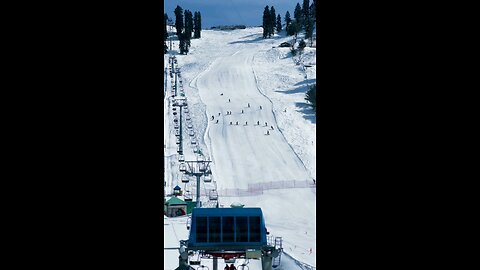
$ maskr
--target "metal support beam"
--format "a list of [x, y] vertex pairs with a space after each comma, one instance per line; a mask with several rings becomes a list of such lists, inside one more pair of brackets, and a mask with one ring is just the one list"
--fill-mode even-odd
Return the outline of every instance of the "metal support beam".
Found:
[[201, 207], [200, 200], [200, 183], [201, 175], [196, 174], [198, 175], [196, 175], [197, 181], [197, 186], [196, 203], [196, 207], [200, 208]]

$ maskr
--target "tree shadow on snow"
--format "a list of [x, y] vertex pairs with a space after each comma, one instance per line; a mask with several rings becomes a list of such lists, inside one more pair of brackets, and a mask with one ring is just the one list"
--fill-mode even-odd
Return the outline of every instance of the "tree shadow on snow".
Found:
[[295, 84], [295, 86], [299, 86], [299, 87], [289, 90], [283, 91], [279, 90], [275, 90], [275, 92], [289, 94], [306, 93], [308, 89], [308, 86], [316, 83], [316, 79], [307, 79], [309, 80], [304, 80], [300, 82]]
[[311, 85], [316, 83], [316, 79], [307, 79], [309, 80], [305, 80], [295, 84], [295, 86], [302, 85], [306, 84]]
[[298, 109], [295, 111], [302, 113], [304, 118], [310, 121], [311, 123], [316, 124], [316, 117], [315, 112], [312, 107], [308, 103], [302, 102], [296, 102], [295, 104]]
[[255, 43], [261, 41], [259, 40], [264, 40], [262, 36], [260, 36], [254, 39], [240, 41], [236, 41], [230, 42], [227, 44], [232, 44], [247, 43]]

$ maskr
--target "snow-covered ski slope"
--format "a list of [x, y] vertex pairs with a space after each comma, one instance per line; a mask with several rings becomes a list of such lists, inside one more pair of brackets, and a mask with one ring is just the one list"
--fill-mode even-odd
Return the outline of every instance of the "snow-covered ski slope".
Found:
[[[198, 142], [204, 154], [212, 160], [213, 179], [217, 182], [218, 191], [239, 189], [246, 190], [253, 187], [261, 191], [244, 196], [219, 196], [219, 203], [228, 207], [232, 202], [239, 201], [249, 207], [262, 207], [268, 229], [273, 235], [283, 237], [283, 250], [299, 261], [316, 267], [316, 249], [315, 212], [316, 196], [313, 181], [316, 177], [315, 156], [316, 117], [304, 99], [307, 85], [315, 82], [315, 49], [307, 47], [301, 57], [291, 57], [289, 48], [278, 48], [279, 43], [290, 41], [291, 37], [280, 36], [270, 39], [262, 39], [262, 28], [249, 28], [241, 30], [228, 31], [202, 30], [202, 39], [192, 39], [189, 55], [176, 55], [182, 75], [184, 87]], [[182, 185], [175, 176], [178, 172], [167, 171], [167, 187]], [[175, 140], [167, 139], [166, 146], [169, 157], [175, 157]], [[294, 181], [308, 183], [308, 188], [278, 188], [282, 186], [291, 186]], [[178, 52], [178, 42], [174, 42], [174, 50]], [[172, 260], [178, 264], [177, 254]], [[176, 166], [166, 167], [172, 171]], [[164, 60], [168, 64], [168, 54]], [[168, 118], [168, 109], [164, 116]], [[166, 139], [172, 135], [165, 134]]]

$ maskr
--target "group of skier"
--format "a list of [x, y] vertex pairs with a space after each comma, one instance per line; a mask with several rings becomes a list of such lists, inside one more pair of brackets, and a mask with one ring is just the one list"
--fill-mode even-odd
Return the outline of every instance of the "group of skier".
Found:
[[[226, 115], [232, 115], [232, 111], [226, 111]], [[214, 121], [216, 116], [212, 115], [211, 118], [212, 121]], [[270, 135], [270, 131], [268, 130], [267, 130], [265, 135]], [[250, 108], [252, 108], [251, 107], [250, 103], [247, 103], [247, 107]], [[234, 125], [234, 121], [230, 121], [230, 125]], [[235, 125], [239, 125], [239, 121], [235, 121]], [[242, 109], [240, 114], [244, 114], [244, 109]], [[257, 121], [257, 126], [260, 126], [260, 121]], [[261, 111], [263, 109], [261, 105], [260, 104], [259, 108]], [[216, 124], [220, 123], [219, 122], [218, 118], [215, 123]], [[265, 127], [269, 126], [268, 125], [267, 121], [266, 123], [265, 121]], [[248, 121], [246, 121], [245, 124], [246, 127], [248, 125]], [[274, 130], [273, 126], [270, 126], [271, 130]], [[221, 112], [220, 113], [219, 111], [218, 116], [221, 116]], [[219, 95], [224, 96], [223, 92]], [[229, 97], [228, 102], [231, 102], [231, 100]]]

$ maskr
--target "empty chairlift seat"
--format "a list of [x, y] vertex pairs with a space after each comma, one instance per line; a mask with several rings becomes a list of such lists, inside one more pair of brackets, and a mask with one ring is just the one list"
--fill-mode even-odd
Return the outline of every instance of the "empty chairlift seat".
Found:
[[184, 174], [182, 177], [181, 181], [183, 182], [181, 183], [188, 183], [189, 181], [189, 180], [188, 176]]
[[185, 160], [185, 159], [184, 155], [179, 155], [179, 162], [184, 162]]
[[210, 190], [209, 195], [209, 200], [216, 200], [214, 201], [218, 200], [218, 194], [216, 190], [215, 189], [211, 189], [213, 190]]
[[184, 163], [180, 163], [179, 168], [179, 169], [181, 172], [185, 172], [186, 170], [186, 164]]
[[209, 183], [212, 182], [212, 178], [211, 175], [205, 175], [204, 177], [204, 181], [205, 183]]

